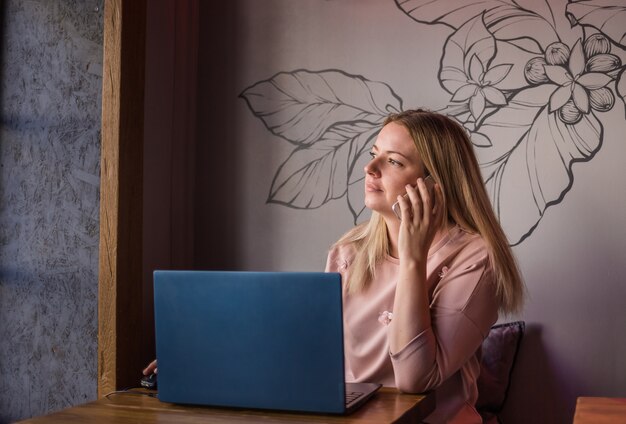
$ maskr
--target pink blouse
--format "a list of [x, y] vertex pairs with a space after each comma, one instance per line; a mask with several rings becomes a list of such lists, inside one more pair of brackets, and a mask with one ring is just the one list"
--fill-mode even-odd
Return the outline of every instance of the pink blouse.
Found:
[[[346, 361], [346, 381], [375, 382], [407, 392], [436, 391], [437, 408], [425, 421], [431, 423], [483, 423], [474, 406], [478, 396], [476, 382], [480, 369], [480, 349], [482, 342], [497, 319], [498, 305], [495, 293], [494, 276], [485, 243], [480, 236], [466, 232], [457, 226], [430, 248], [427, 265], [427, 280], [432, 326], [417, 336], [398, 352], [390, 354], [387, 338], [387, 326], [393, 318], [393, 304], [400, 261], [391, 257], [377, 265], [375, 278], [363, 292], [356, 294], [344, 294], [344, 337]], [[354, 255], [352, 244], [334, 247], [329, 253], [325, 271], [341, 273], [343, 281], [347, 280]]]

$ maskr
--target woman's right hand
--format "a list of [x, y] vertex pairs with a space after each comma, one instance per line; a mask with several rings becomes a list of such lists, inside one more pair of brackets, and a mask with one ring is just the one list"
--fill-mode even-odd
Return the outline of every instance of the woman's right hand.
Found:
[[401, 263], [416, 262], [425, 266], [430, 247], [436, 234], [441, 228], [443, 221], [443, 208], [437, 205], [443, 205], [443, 194], [441, 188], [438, 184], [434, 184], [432, 192], [428, 189], [424, 178], [418, 178], [416, 187], [406, 185], [407, 197], [397, 196], [403, 217], [412, 217], [408, 219], [402, 219], [398, 241], [399, 258]]
[[143, 375], [148, 375], [153, 374], [151, 373], [157, 374], [158, 371], [157, 366], [157, 361], [155, 358], [143, 371]]

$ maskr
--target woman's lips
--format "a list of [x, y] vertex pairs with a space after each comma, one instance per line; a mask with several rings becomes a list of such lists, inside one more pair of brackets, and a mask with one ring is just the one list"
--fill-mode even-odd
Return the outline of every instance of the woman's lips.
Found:
[[379, 187], [375, 185], [370, 183], [366, 183], [365, 186], [365, 191], [368, 192], [378, 192], [382, 191]]

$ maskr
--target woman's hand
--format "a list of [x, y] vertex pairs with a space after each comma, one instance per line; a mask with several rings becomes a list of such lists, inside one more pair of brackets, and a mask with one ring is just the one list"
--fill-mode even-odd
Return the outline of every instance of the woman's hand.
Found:
[[428, 253], [435, 236], [441, 227], [443, 216], [443, 194], [440, 186], [435, 184], [431, 194], [422, 178], [418, 178], [416, 189], [407, 184], [406, 189], [408, 196], [398, 198], [403, 218], [400, 225], [398, 240], [398, 253], [400, 265], [394, 303], [393, 320], [390, 325], [388, 336], [390, 352], [397, 353], [419, 334], [431, 326], [428, 295], [426, 287], [426, 269]]
[[142, 371], [143, 375], [149, 375], [153, 373], [156, 374], [158, 373], [157, 364], [157, 360], [155, 359]]
[[404, 219], [401, 222], [398, 243], [398, 248], [400, 261], [412, 261], [422, 265], [426, 263], [429, 248], [437, 232], [440, 228], [443, 220], [443, 208], [437, 206], [443, 204], [443, 194], [440, 186], [435, 183], [431, 194], [423, 178], [418, 178], [416, 188], [410, 185], [406, 186], [407, 196], [397, 196]]

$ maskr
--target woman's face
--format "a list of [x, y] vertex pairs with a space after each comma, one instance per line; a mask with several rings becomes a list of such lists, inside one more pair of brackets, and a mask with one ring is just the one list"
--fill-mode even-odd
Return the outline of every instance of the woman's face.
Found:
[[425, 169], [412, 139], [407, 129], [403, 126], [392, 121], [382, 128], [370, 153], [371, 159], [365, 167], [365, 206], [372, 210], [377, 212], [384, 216], [393, 216], [392, 206], [397, 200], [397, 196], [405, 193], [407, 184], [415, 186], [419, 177], [425, 177]]

